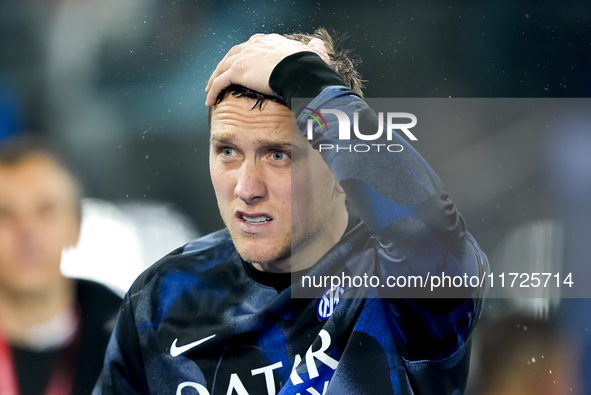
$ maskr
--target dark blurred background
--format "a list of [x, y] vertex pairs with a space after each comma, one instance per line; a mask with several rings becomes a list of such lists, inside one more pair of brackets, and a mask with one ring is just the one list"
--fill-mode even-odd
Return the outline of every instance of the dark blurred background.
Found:
[[[591, 94], [591, 1], [583, 0], [559, 2], [554, 0], [477, 2], [471, 1], [422, 2], [418, 1], [318, 1], [314, 2], [166, 0], [0, 0], [0, 137], [26, 133], [44, 134], [63, 146], [81, 177], [88, 197], [114, 202], [144, 200], [170, 203], [188, 216], [202, 235], [222, 227], [209, 177], [208, 164], [208, 132], [204, 88], [210, 74], [229, 48], [256, 33], [309, 32], [321, 26], [349, 35], [345, 43], [362, 62], [358, 68], [366, 81], [366, 97], [401, 98], [589, 98]], [[505, 268], [515, 259], [538, 261], [588, 262], [591, 183], [589, 176], [590, 123], [554, 131], [497, 129], [477, 133], [461, 128], [432, 133], [414, 145], [440, 175], [468, 224], [469, 229], [491, 258], [491, 266]], [[544, 380], [565, 370], [576, 373], [577, 366], [559, 362], [582, 357], [572, 350], [587, 350], [591, 324], [579, 317], [591, 315], [587, 300], [575, 307], [550, 300], [489, 300], [483, 319], [482, 334], [490, 324], [506, 329], [506, 338], [493, 344], [511, 348], [511, 331], [532, 318], [540, 328], [531, 341], [548, 347], [547, 355], [554, 353], [556, 367], [543, 374]], [[548, 383], [535, 393], [560, 393], [582, 391], [582, 386], [565, 372], [562, 386], [554, 392]], [[527, 370], [539, 365], [544, 351], [534, 351], [533, 345], [517, 365]], [[509, 393], [505, 388], [494, 391], [478, 381], [473, 393]], [[489, 354], [475, 352], [475, 361], [489, 359]], [[542, 248], [548, 253], [541, 258], [530, 251]], [[479, 373], [486, 364], [477, 362], [474, 371]], [[513, 376], [530, 377], [513, 368]], [[538, 352], [538, 365], [530, 359]], [[534, 375], [530, 380], [545, 383]]]
[[[591, 93], [591, 3], [585, 0], [565, 2], [549, 1], [502, 1], [492, 2], [448, 1], [443, 3], [371, 1], [269, 2], [262, 1], [60, 0], [1, 0], [0, 7], [0, 99], [4, 130], [34, 131], [51, 136], [66, 145], [82, 176], [89, 196], [107, 199], [150, 199], [172, 201], [193, 219], [204, 234], [222, 227], [208, 177], [206, 115], [203, 90], [208, 77], [228, 49], [256, 32], [309, 32], [321, 25], [349, 35], [346, 44], [362, 62], [359, 70], [367, 81], [366, 97], [588, 97]], [[470, 225], [480, 226], [480, 213], [464, 213]], [[498, 223], [512, 220], [500, 214], [486, 220]]]

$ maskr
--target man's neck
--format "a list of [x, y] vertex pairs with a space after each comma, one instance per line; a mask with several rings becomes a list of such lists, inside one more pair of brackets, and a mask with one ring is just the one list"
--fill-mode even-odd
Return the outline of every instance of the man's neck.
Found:
[[62, 278], [60, 283], [42, 291], [34, 292], [24, 292], [12, 291], [5, 288], [0, 290], [0, 330], [4, 339], [10, 343], [17, 344], [26, 344], [28, 340], [27, 337], [32, 329], [50, 321], [59, 315], [72, 310], [74, 305], [74, 285], [72, 280]]

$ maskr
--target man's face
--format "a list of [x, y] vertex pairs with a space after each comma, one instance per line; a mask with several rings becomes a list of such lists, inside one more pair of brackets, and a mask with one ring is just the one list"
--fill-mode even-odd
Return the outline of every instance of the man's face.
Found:
[[0, 165], [0, 286], [13, 292], [42, 292], [61, 280], [60, 267], [62, 247], [76, 244], [79, 231], [79, 220], [76, 207], [74, 186], [68, 176], [51, 160], [42, 156], [32, 156], [17, 163], [9, 165]]
[[335, 238], [331, 220], [335, 213], [335, 207], [341, 205], [344, 210], [344, 194], [341, 199], [335, 189], [337, 184], [332, 174], [318, 152], [300, 135], [292, 132], [293, 115], [286, 106], [270, 101], [265, 103], [262, 110], [252, 108], [255, 101], [230, 95], [213, 109], [211, 122], [210, 171], [221, 215], [242, 258], [270, 271], [289, 271], [292, 244], [304, 258], [314, 253], [320, 243], [324, 249], [327, 243], [334, 243]]

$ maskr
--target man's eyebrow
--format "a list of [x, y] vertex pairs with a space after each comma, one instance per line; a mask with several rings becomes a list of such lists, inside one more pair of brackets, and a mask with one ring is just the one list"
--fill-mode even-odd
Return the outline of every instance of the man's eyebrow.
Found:
[[218, 134], [211, 134], [210, 137], [210, 143], [231, 143], [235, 141], [236, 139], [232, 133], [222, 133]]
[[[292, 139], [279, 139], [275, 140], [259, 139], [254, 141], [256, 145], [268, 148], [273, 148], [281, 150], [291, 149], [292, 145]], [[238, 139], [236, 137], [233, 133], [221, 133], [219, 134], [215, 134], [210, 136], [210, 143], [215, 144], [235, 144]]]
[[290, 149], [292, 145], [292, 144], [291, 140], [286, 140], [280, 139], [282, 140], [257, 140], [256, 143], [257, 145], [262, 146], [267, 148], [286, 149]]

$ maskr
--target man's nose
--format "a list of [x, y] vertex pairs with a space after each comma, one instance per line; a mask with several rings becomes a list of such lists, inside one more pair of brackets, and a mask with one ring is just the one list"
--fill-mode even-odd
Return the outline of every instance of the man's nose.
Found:
[[257, 163], [249, 163], [245, 162], [241, 168], [240, 168], [234, 193], [236, 197], [240, 198], [242, 200], [248, 205], [252, 205], [256, 204], [266, 197], [267, 193], [267, 190], [265, 182], [263, 178], [262, 170]]
[[19, 215], [14, 218], [14, 223], [15, 229], [20, 240], [27, 243], [32, 240], [36, 239], [40, 231], [39, 220], [33, 215]]

